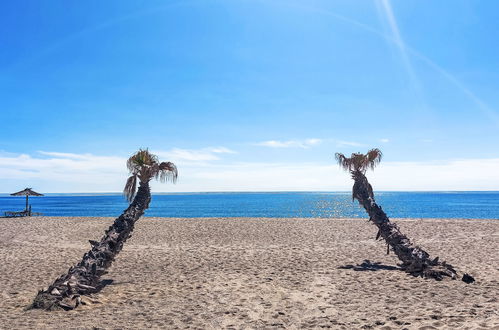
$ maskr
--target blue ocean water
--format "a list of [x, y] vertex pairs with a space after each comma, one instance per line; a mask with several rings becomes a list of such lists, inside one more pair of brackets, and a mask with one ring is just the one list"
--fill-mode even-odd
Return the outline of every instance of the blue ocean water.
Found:
[[[351, 197], [351, 192], [240, 192], [236, 193], [189, 193], [153, 194], [150, 207], [144, 216], [173, 217], [318, 217], [324, 218], [333, 217], [354, 217], [365, 218], [366, 214]], [[390, 218], [490, 218], [499, 219], [499, 192], [375, 192], [378, 204], [382, 206]], [[30, 197], [33, 212], [41, 212], [47, 216], [105, 216], [116, 217], [127, 207], [127, 203], [121, 194], [48, 194], [43, 197]], [[4, 194], [0, 194], [0, 211], [2, 216], [4, 211], [19, 211], [24, 209], [25, 203], [24, 197], [14, 197]]]

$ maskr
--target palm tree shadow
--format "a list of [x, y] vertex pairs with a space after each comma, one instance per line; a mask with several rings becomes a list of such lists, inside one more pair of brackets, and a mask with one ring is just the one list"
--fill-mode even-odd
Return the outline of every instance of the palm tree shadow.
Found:
[[355, 265], [348, 264], [343, 266], [339, 266], [338, 268], [341, 269], [352, 269], [355, 271], [368, 271], [389, 270], [403, 270], [399, 267], [386, 265], [381, 264], [381, 262], [370, 262], [372, 261], [365, 259], [361, 264]]
[[133, 283], [132, 281], [115, 281], [112, 279], [104, 279], [103, 281], [102, 279], [96, 287], [96, 290], [97, 292], [103, 289], [108, 286], [114, 286], [126, 284]]
[[105, 280], [101, 280], [97, 286], [95, 292], [98, 292], [105, 288], [105, 287], [109, 285], [116, 284], [115, 282], [114, 284], [114, 280], [110, 279], [103, 279]]

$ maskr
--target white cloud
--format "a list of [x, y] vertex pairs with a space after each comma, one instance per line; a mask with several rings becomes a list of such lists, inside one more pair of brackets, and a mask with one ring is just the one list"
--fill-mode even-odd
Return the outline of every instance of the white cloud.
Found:
[[49, 171], [53, 173], [58, 173], [65, 176], [66, 170], [71, 169], [72, 172], [86, 171], [96, 169], [108, 171], [115, 171], [118, 164], [123, 164], [125, 158], [109, 156], [98, 156], [90, 154], [74, 154], [51, 152], [38, 152], [46, 156], [53, 156], [50, 158], [44, 158], [34, 157], [25, 154], [21, 154], [14, 156], [0, 156], [0, 170], [8, 169], [13, 171], [17, 170], [44, 171]]
[[391, 162], [381, 163], [380, 167], [371, 174], [373, 185], [380, 190], [414, 190], [418, 191], [435, 190], [498, 190], [499, 186], [499, 174], [496, 169], [499, 167], [499, 159], [464, 159], [460, 160], [443, 161], [425, 162]]
[[385, 143], [387, 143], [391, 141], [387, 138], [382, 138], [381, 140], [380, 138], [380, 142]]
[[[1, 188], [4, 193], [25, 186], [33, 186], [43, 192], [111, 192], [121, 191], [128, 174], [126, 167], [127, 157], [105, 156], [99, 156], [91, 154], [83, 154], [40, 151], [35, 155], [19, 154], [0, 152], [0, 179], [3, 183]], [[176, 148], [168, 151], [152, 151], [163, 161], [172, 161], [180, 168], [185, 168], [191, 166], [206, 166], [211, 161], [215, 161], [221, 159], [216, 155], [225, 154], [231, 154], [236, 152], [224, 147], [211, 147], [197, 150], [180, 149]]]
[[[351, 177], [331, 161], [331, 163], [294, 163], [234, 162], [230, 163], [213, 160], [214, 151], [208, 152], [208, 148], [187, 152], [183, 149], [171, 149], [169, 155], [176, 155], [184, 160], [176, 163], [180, 173], [178, 185], [164, 184], [153, 182], [153, 191], [187, 192], [192, 191], [277, 191], [281, 190], [330, 191], [350, 191], [352, 184]], [[125, 163], [126, 157], [102, 156], [87, 154], [72, 154], [52, 152], [43, 152], [38, 156], [19, 154], [0, 154], [0, 178], [3, 192], [13, 192], [29, 186], [41, 192], [120, 192], [128, 175]], [[464, 159], [460, 160], [427, 162], [382, 162], [376, 170], [367, 174], [376, 190], [431, 190], [499, 190], [499, 159]], [[174, 160], [161, 155], [160, 160]]]
[[315, 146], [321, 143], [322, 141], [321, 139], [313, 138], [308, 138], [310, 139], [300, 140], [294, 140], [282, 141], [274, 140], [264, 141], [256, 144], [256, 145], [261, 146], [275, 148], [297, 148], [295, 147], [302, 148], [309, 148], [313, 146]]
[[154, 150], [152, 152], [162, 158], [168, 159], [170, 161], [206, 161], [217, 160], [220, 158], [212, 152], [204, 150], [191, 150], [174, 148], [168, 151], [158, 151]]
[[127, 171], [125, 166], [126, 158], [107, 156], [99, 156], [88, 154], [70, 154], [62, 153], [40, 152], [41, 155], [50, 157], [36, 157], [24, 154], [0, 156], [0, 178], [3, 182], [2, 191], [7, 192], [25, 186], [36, 186], [41, 192], [93, 191], [97, 192], [106, 191], [120, 191], [123, 181], [126, 177]]
[[307, 139], [303, 142], [307, 145], [310, 145], [311, 146], [320, 144], [322, 141], [321, 139], [313, 138], [309, 139]]
[[157, 155], [161, 158], [165, 158], [165, 160], [182, 163], [187, 162], [196, 162], [213, 161], [221, 159], [217, 154], [236, 154], [236, 152], [225, 147], [208, 147], [210, 148], [196, 149], [186, 149], [174, 148], [170, 150], [166, 151], [160, 151], [154, 150], [153, 153]]
[[224, 147], [212, 147], [210, 148], [205, 149], [208, 150], [214, 153], [222, 153], [234, 154], [238, 153], [228, 148]]
[[[181, 191], [277, 191], [281, 190], [328, 191], [351, 191], [352, 183], [350, 176], [333, 163], [329, 164], [308, 163], [298, 164], [272, 163], [234, 163], [229, 165], [198, 167], [188, 167], [184, 169], [182, 187], [175, 187]], [[499, 172], [495, 170], [499, 167], [499, 159], [469, 159], [462, 160], [431, 162], [384, 162], [374, 171], [367, 174], [376, 190], [413, 191], [481, 190], [498, 190], [499, 184]]]
[[365, 146], [362, 144], [357, 142], [349, 141], [335, 140], [336, 142], [337, 147], [360, 147]]
[[48, 156], [52, 156], [56, 158], [60, 158], [79, 159], [88, 159], [94, 156], [90, 154], [80, 154], [68, 153], [54, 152], [38, 151], [38, 153], [44, 155]]
[[[349, 174], [344, 172], [332, 162], [331, 164], [308, 163], [297, 164], [275, 163], [236, 163], [216, 166], [212, 164], [207, 166], [199, 167], [187, 167], [182, 170], [183, 179], [180, 185], [175, 187], [175, 191], [290, 191], [294, 190], [311, 191], [351, 191], [352, 181]], [[384, 162], [374, 171], [367, 174], [375, 189], [380, 190], [409, 191], [484, 190], [497, 190], [499, 186], [499, 172], [493, 170], [499, 167], [499, 159], [469, 159], [463, 160], [432, 162]]]

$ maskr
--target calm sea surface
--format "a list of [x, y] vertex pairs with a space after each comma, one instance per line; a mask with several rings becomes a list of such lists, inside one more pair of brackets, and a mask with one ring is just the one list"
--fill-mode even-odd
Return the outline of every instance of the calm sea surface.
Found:
[[[284, 192], [262, 193], [186, 193], [153, 195], [150, 207], [144, 216], [173, 217], [341, 217], [366, 217], [365, 212], [359, 207], [357, 202], [352, 202], [351, 193], [347, 192]], [[499, 192], [376, 192], [376, 198], [389, 217], [406, 218], [492, 218], [499, 219]], [[47, 216], [118, 216], [128, 205], [121, 194], [48, 194], [43, 197], [30, 197], [33, 212], [41, 212]], [[24, 197], [13, 197], [0, 193], [0, 211], [2, 216], [4, 211], [19, 211], [24, 209], [25, 201]]]

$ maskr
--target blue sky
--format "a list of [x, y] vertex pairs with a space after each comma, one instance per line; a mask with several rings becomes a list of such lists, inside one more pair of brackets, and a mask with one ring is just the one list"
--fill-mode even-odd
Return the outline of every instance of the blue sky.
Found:
[[0, 106], [2, 125], [0, 132], [0, 191], [7, 192], [30, 186], [46, 192], [75, 192], [120, 191], [127, 175], [124, 160], [140, 147], [147, 147], [165, 159], [176, 162], [181, 173], [178, 185], [154, 185], [156, 191], [285, 190], [350, 190], [351, 180], [334, 165], [333, 152], [351, 153], [379, 146], [386, 156], [379, 169], [370, 175], [377, 190], [499, 190], [499, 174], [494, 173], [499, 163], [499, 97], [497, 93], [499, 60], [499, 3], [492, 1], [388, 1], [244, 1], [240, 0], [122, 1], [9, 1], [0, 3]]

